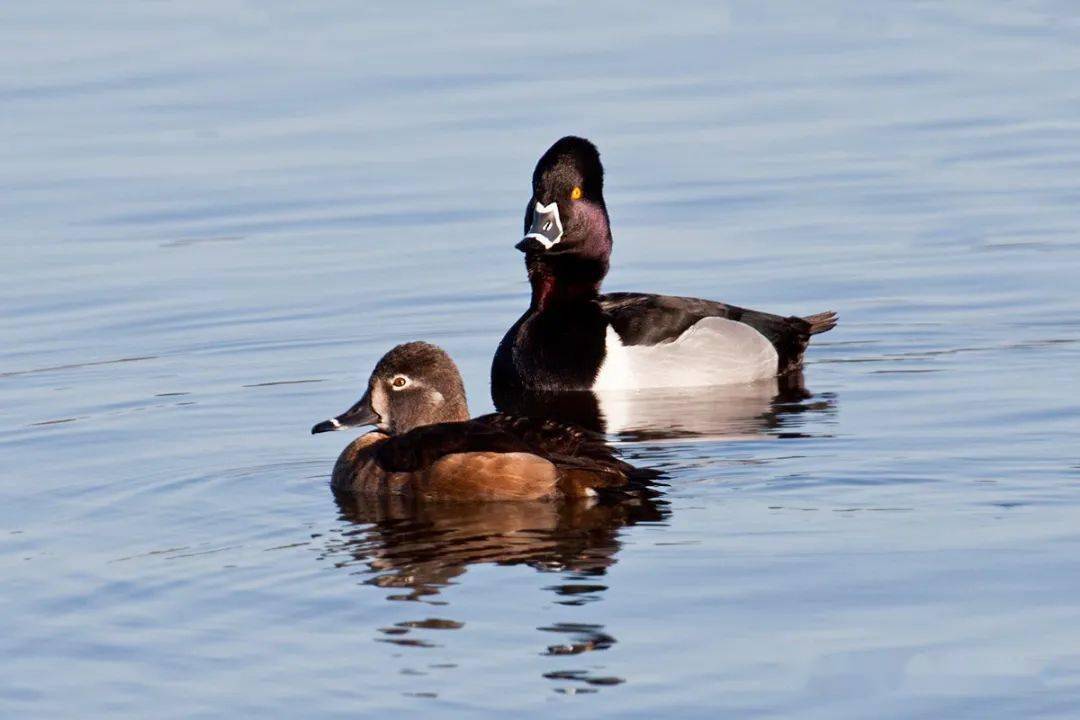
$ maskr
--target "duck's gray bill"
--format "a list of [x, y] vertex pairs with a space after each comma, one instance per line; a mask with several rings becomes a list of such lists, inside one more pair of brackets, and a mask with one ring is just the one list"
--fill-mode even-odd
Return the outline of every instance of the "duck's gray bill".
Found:
[[563, 234], [563, 229], [557, 203], [553, 202], [546, 206], [541, 205], [538, 200], [533, 210], [532, 222], [522, 241], [517, 244], [516, 248], [524, 252], [549, 250], [559, 243]]
[[320, 422], [312, 427], [311, 434], [316, 434], [344, 429], [350, 427], [378, 424], [381, 420], [380, 416], [371, 408], [370, 397], [370, 392], [365, 392], [362, 398], [353, 406], [343, 413], [333, 418]]

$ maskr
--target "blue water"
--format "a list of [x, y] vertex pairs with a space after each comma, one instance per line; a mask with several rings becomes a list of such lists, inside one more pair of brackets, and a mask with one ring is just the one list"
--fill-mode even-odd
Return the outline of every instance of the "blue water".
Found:
[[[356, 3], [65, 3], [7, 3], [0, 15], [0, 574], [0, 715], [15, 717], [352, 717], [411, 711], [427, 717], [542, 717], [1071, 718], [1080, 713], [1080, 301], [1075, 278], [1080, 262], [1080, 15], [1073, 3], [664, 3], [502, 4], [481, 9], [434, 3], [365, 9]], [[528, 303], [518, 241], [533, 163], [554, 138], [572, 132], [593, 138], [603, 153], [616, 247], [607, 287], [702, 296], [786, 314], [838, 309], [842, 325], [812, 343], [805, 375], [811, 397], [742, 411], [726, 437], [615, 440], [635, 463], [665, 470], [668, 484], [657, 504], [612, 511], [548, 506], [341, 510], [326, 486], [343, 434], [308, 435], [310, 425], [352, 404], [376, 358], [397, 342], [423, 338], [443, 345], [462, 366], [474, 413], [490, 410], [487, 370], [498, 339]]]

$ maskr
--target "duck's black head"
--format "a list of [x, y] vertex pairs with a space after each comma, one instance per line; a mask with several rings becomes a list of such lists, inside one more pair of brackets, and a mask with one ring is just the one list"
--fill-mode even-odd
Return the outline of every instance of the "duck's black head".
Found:
[[447, 353], [437, 346], [423, 342], [410, 342], [395, 347], [378, 362], [368, 382], [368, 389], [357, 403], [337, 417], [319, 423], [312, 428], [313, 434], [356, 426], [371, 425], [391, 435], [402, 434], [416, 427], [443, 422], [463, 421], [469, 418], [464, 386], [458, 369]]
[[530, 256], [576, 256], [603, 261], [605, 268], [612, 244], [608, 215], [603, 196], [603, 168], [597, 148], [585, 138], [567, 136], [557, 141], [540, 157], [533, 174], [532, 187], [533, 193], [527, 205], [524, 222], [525, 237], [516, 247]]

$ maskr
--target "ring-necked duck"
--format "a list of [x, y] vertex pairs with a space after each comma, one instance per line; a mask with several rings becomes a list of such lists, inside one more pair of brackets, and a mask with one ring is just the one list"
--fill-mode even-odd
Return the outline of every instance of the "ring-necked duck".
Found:
[[525, 212], [525, 237], [516, 247], [524, 252], [532, 293], [529, 310], [505, 333], [492, 365], [492, 394], [498, 400], [521, 392], [706, 386], [750, 382], [800, 368], [809, 337], [834, 328], [837, 314], [829, 311], [806, 317], [785, 317], [702, 299], [624, 292], [600, 295], [599, 288], [609, 266], [612, 238], [603, 192], [603, 169], [596, 146], [581, 137], [565, 137], [556, 142], [539, 160], [532, 179], [533, 193]]
[[619, 460], [601, 438], [583, 430], [548, 420], [493, 414], [470, 420], [462, 378], [452, 359], [442, 349], [420, 341], [396, 346], [377, 363], [362, 399], [342, 414], [313, 426], [312, 434], [369, 424], [377, 428], [346, 446], [334, 466], [331, 482], [334, 491], [364, 495], [401, 495], [436, 500], [531, 500], [589, 496], [632, 489], [632, 483], [656, 475]]

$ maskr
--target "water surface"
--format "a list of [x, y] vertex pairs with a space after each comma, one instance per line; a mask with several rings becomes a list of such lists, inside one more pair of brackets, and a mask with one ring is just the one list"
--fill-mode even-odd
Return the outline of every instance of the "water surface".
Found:
[[[1080, 400], [1080, 300], [1074, 279], [1080, 262], [1080, 19], [1071, 3], [920, 3], [870, 10], [861, 3], [589, 4], [507, 4], [478, 13], [433, 3], [374, 10], [343, 3], [106, 4], [14, 2], [0, 11], [0, 265], [6, 269], [0, 288], [0, 654], [0, 711], [16, 717], [363, 716], [410, 710], [428, 717], [620, 714], [627, 717], [1075, 717], [1080, 701]], [[534, 160], [556, 138], [571, 131], [595, 139], [604, 156], [616, 248], [607, 288], [703, 296], [787, 314], [840, 310], [841, 326], [813, 342], [804, 379], [810, 397], [716, 400], [729, 414], [707, 437], [645, 432], [615, 438], [633, 462], [665, 470], [668, 484], [656, 500], [620, 507], [339, 508], [326, 486], [343, 434], [308, 435], [309, 426], [354, 402], [374, 361], [395, 342], [423, 338], [443, 345], [462, 366], [474, 413], [491, 409], [486, 374], [497, 341], [528, 302], [521, 257], [514, 251]]]

